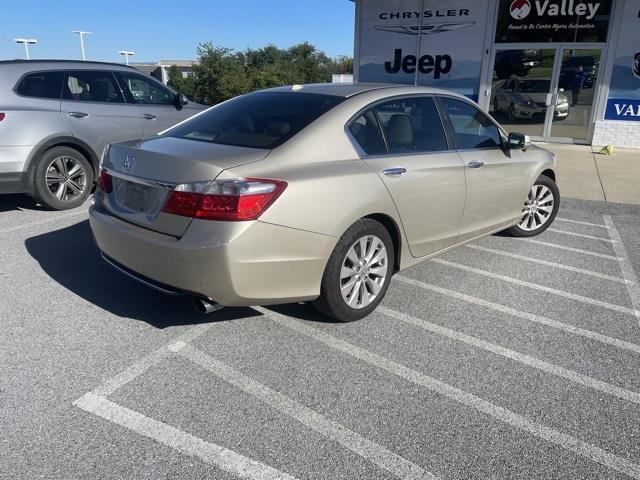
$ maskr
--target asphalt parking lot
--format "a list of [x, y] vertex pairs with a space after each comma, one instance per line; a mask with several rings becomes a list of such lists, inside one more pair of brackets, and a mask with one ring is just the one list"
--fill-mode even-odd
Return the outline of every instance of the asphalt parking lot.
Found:
[[640, 478], [640, 248], [640, 207], [565, 199], [553, 228], [534, 240], [520, 240], [498, 235], [489, 237], [403, 272], [394, 279], [381, 309], [365, 320], [351, 324], [330, 323], [306, 305], [224, 310], [202, 317], [187, 298], [164, 296], [116, 273], [99, 258], [86, 218], [86, 207], [68, 212], [45, 212], [24, 196], [0, 196], [0, 432], [0, 478], [271, 479], [503, 478], [588, 479]]

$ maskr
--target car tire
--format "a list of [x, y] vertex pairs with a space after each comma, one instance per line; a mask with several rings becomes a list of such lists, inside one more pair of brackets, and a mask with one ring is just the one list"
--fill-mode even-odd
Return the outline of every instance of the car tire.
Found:
[[508, 120], [511, 122], [517, 121], [516, 120], [515, 105], [512, 103], [509, 107], [507, 112]]
[[35, 199], [47, 207], [56, 210], [64, 210], [77, 207], [84, 203], [90, 194], [93, 186], [94, 178], [93, 167], [83, 154], [72, 148], [66, 147], [53, 147], [42, 154], [38, 160], [33, 171], [33, 190]]
[[542, 174], [536, 181], [532, 187], [528, 195], [522, 210], [522, 215], [517, 224], [508, 229], [507, 232], [514, 237], [530, 237], [538, 235], [545, 231], [553, 222], [557, 214], [560, 203], [560, 195], [559, 190], [554, 180]]
[[351, 322], [364, 318], [374, 310], [385, 296], [395, 267], [394, 261], [395, 255], [393, 242], [387, 229], [375, 220], [364, 218], [353, 224], [341, 237], [330, 256], [322, 278], [319, 298], [312, 302], [313, 306], [325, 315], [341, 322]]

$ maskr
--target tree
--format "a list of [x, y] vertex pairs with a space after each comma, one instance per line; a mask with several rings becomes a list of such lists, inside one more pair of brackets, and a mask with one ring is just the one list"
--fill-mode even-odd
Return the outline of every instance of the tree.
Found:
[[336, 74], [353, 74], [353, 58], [348, 56], [342, 55], [335, 58], [331, 60], [332, 67], [331, 73]]
[[168, 74], [168, 85], [175, 89], [177, 91], [186, 95], [190, 97], [194, 95], [194, 81], [193, 77], [183, 77], [182, 73], [176, 65], [172, 65], [169, 69]]

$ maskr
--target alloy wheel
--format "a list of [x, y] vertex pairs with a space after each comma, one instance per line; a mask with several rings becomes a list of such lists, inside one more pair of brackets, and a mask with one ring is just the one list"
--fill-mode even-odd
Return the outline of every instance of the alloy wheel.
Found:
[[537, 230], [548, 222], [554, 210], [555, 200], [553, 193], [549, 188], [543, 185], [535, 184], [530, 191], [523, 207], [520, 221], [518, 225], [521, 229], [529, 232]]
[[61, 156], [54, 159], [49, 165], [46, 170], [46, 176], [47, 186], [52, 195], [62, 201], [72, 201], [81, 196], [87, 187], [87, 173], [81, 162], [69, 156]]
[[367, 235], [356, 241], [349, 249], [343, 261], [340, 274], [340, 287], [343, 300], [350, 307], [354, 309], [361, 309], [367, 307], [377, 298], [387, 278], [388, 262], [388, 254], [384, 244], [380, 238], [372, 235]]

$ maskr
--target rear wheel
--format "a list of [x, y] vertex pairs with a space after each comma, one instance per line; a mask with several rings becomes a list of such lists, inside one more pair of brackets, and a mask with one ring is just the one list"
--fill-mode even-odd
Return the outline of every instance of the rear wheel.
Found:
[[391, 236], [383, 225], [371, 219], [361, 219], [349, 228], [343, 235], [334, 249], [326, 266], [321, 285], [321, 293], [319, 298], [312, 303], [322, 313], [342, 322], [350, 322], [366, 317], [377, 307], [386, 293], [394, 268], [394, 251]]
[[511, 235], [519, 237], [529, 237], [537, 235], [546, 230], [552, 223], [556, 216], [559, 207], [560, 199], [559, 191], [557, 185], [551, 178], [541, 175], [536, 181], [532, 187], [523, 206], [521, 218], [516, 225], [507, 230]]
[[48, 150], [40, 157], [34, 170], [33, 181], [34, 196], [41, 203], [50, 208], [57, 210], [71, 209], [81, 205], [88, 197], [92, 189], [94, 178], [93, 168], [87, 159], [77, 150], [67, 147], [55, 147]]

